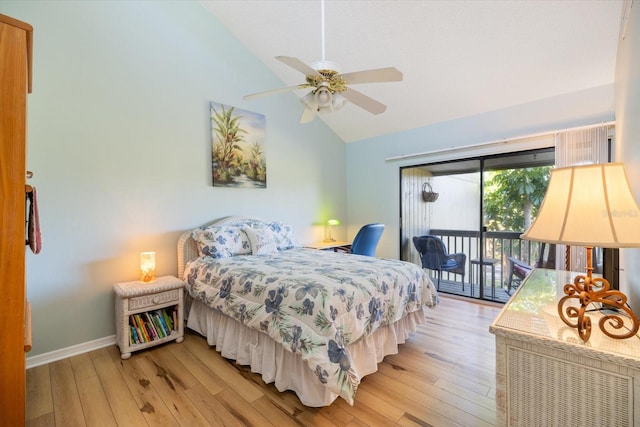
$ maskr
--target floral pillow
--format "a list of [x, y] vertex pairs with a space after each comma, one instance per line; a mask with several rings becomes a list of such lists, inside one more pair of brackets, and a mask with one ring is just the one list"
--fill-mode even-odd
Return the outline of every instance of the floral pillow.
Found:
[[293, 229], [290, 225], [283, 222], [270, 222], [266, 224], [271, 230], [273, 232], [278, 250], [284, 250], [293, 248], [301, 246], [297, 240], [294, 233]]
[[254, 228], [245, 226], [241, 229], [246, 233], [251, 244], [252, 252], [253, 255], [260, 255], [276, 253], [279, 252], [274, 234], [270, 228]]
[[198, 228], [192, 232], [192, 237], [197, 243], [201, 256], [210, 256], [214, 258], [224, 258], [238, 255], [251, 254], [251, 245], [247, 236], [240, 227], [226, 226], [210, 226], [212, 227]]

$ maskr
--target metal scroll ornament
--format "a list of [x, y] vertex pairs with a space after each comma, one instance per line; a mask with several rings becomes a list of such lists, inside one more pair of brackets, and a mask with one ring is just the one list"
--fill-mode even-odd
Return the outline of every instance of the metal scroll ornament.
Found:
[[[627, 297], [622, 292], [611, 290], [609, 282], [605, 279], [579, 275], [574, 280], [573, 284], [565, 284], [564, 289], [565, 296], [561, 298], [558, 304], [558, 313], [563, 322], [573, 328], [577, 328], [580, 337], [585, 343], [589, 339], [591, 332], [591, 318], [586, 314], [589, 304], [602, 304], [603, 309], [612, 310], [607, 312], [601, 311], [602, 316], [598, 323], [602, 332], [609, 337], [617, 339], [624, 339], [632, 337], [638, 332], [640, 324], [636, 316], [627, 305]], [[631, 328], [625, 327], [622, 312], [626, 313], [632, 324]], [[580, 306], [569, 305], [565, 308], [565, 303], [575, 299], [579, 300]]]

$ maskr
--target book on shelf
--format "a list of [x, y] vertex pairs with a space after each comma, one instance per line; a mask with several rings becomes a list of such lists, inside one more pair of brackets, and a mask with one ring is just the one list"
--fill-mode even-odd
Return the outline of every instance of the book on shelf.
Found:
[[144, 312], [146, 313], [143, 313], [146, 320], [145, 324], [147, 325], [153, 340], [159, 339], [160, 337], [156, 329], [152, 319], [148, 312]]
[[129, 315], [129, 339], [130, 345], [142, 344], [165, 338], [177, 331], [177, 308], [174, 306], [165, 308]]
[[144, 322], [144, 327], [149, 337], [149, 341], [154, 341], [156, 338], [150, 324], [148, 322]]
[[148, 342], [152, 341], [152, 336], [149, 332], [140, 314], [135, 314], [134, 317], [142, 336], [144, 337], [144, 342]]
[[154, 312], [153, 316], [159, 326], [159, 328], [162, 332], [164, 337], [170, 335], [170, 331], [167, 326], [162, 316], [162, 314], [161, 310], [156, 310], [158, 311]]
[[129, 325], [130, 333], [130, 344], [132, 345], [136, 344], [140, 344], [141, 342], [139, 338], [138, 334], [135, 327], [133, 325]]
[[169, 333], [174, 330], [173, 322], [166, 309], [163, 309], [162, 311], [162, 315], [165, 322], [168, 328], [169, 332]]
[[154, 312], [149, 314], [150, 317], [153, 323], [158, 334], [159, 338], [163, 338], [167, 335], [164, 327], [161, 322], [160, 323], [159, 317], [156, 312]]
[[135, 315], [129, 315], [129, 318], [130, 334], [133, 335], [135, 330], [135, 335], [138, 339], [138, 343], [142, 343], [146, 340], [145, 339], [141, 332], [134, 316]]

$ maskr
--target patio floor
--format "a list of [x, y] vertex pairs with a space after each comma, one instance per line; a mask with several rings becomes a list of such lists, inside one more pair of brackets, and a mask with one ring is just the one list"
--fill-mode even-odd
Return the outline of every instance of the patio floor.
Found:
[[[464, 292], [462, 289], [462, 283], [450, 280], [441, 279], [440, 282], [439, 292], [474, 298], [479, 299], [479, 294], [480, 286], [477, 284], [464, 283]], [[492, 301], [502, 303], [507, 302], [511, 296], [506, 292], [506, 288], [503, 288], [501, 283], [497, 283], [492, 297], [491, 283], [489, 278], [485, 283], [485, 284], [489, 285], [484, 287], [483, 300]], [[437, 286], [437, 277], [432, 277], [433, 284]], [[516, 290], [512, 288], [511, 295]]]

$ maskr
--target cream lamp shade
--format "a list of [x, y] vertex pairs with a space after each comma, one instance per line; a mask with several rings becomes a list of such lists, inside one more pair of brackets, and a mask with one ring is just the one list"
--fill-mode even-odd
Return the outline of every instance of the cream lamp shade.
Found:
[[553, 169], [546, 194], [536, 219], [529, 229], [521, 237], [522, 239], [552, 243], [581, 246], [592, 246], [612, 248], [640, 247], [640, 210], [634, 198], [622, 163], [606, 163], [564, 168]]
[[[591, 336], [591, 320], [588, 315], [590, 311], [603, 307], [614, 310], [603, 315], [597, 324], [604, 334], [612, 338], [623, 339], [635, 336], [640, 327], [640, 322], [627, 303], [627, 297], [621, 292], [611, 289], [608, 281], [604, 277], [592, 278], [592, 247], [619, 248], [640, 247], [640, 210], [632, 192], [622, 163], [606, 163], [556, 169], [552, 170], [548, 188], [536, 219], [531, 226], [520, 238], [530, 240], [586, 247], [586, 276], [579, 275], [575, 277], [573, 283], [565, 285], [563, 289], [565, 296], [558, 301], [558, 314], [564, 323], [572, 328], [576, 328], [581, 339], [586, 342]], [[597, 307], [593, 309], [587, 308], [592, 304]]]

